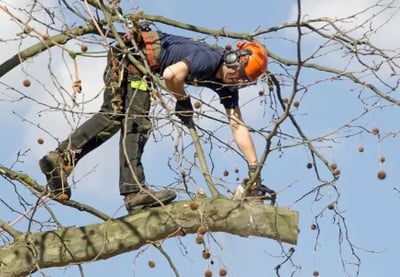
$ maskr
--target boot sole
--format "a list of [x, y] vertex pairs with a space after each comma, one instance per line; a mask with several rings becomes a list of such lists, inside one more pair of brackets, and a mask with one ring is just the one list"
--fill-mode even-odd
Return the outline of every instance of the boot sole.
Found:
[[[138, 205], [137, 205], [128, 209], [128, 213], [134, 212], [145, 208], [149, 208], [154, 207], [161, 206], [159, 202], [155, 202], [146, 204]], [[161, 199], [158, 200], [161, 202], [165, 205], [171, 203], [176, 197], [176, 195], [172, 195], [172, 196]]]

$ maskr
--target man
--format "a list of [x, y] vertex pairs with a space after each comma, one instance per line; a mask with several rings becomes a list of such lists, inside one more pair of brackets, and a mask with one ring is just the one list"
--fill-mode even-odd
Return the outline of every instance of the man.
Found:
[[[99, 112], [92, 117], [76, 130], [52, 152], [42, 158], [39, 163], [41, 170], [45, 174], [49, 187], [61, 200], [71, 198], [71, 191], [66, 180], [73, 168], [81, 158], [107, 140], [119, 130], [121, 130], [120, 147], [120, 178], [119, 183], [120, 193], [124, 198], [126, 210], [130, 211], [145, 207], [167, 204], [175, 199], [176, 195], [172, 190], [156, 191], [150, 190], [146, 185], [141, 157], [151, 129], [151, 122], [148, 117], [150, 98], [147, 86], [142, 80], [142, 74], [131, 64], [125, 64], [120, 60], [111, 57], [109, 67], [115, 70], [108, 70], [105, 79], [107, 85], [104, 95], [104, 102]], [[238, 87], [254, 83], [260, 75], [265, 72], [267, 63], [267, 52], [262, 46], [254, 42], [238, 43], [235, 51], [214, 48], [205, 43], [174, 35], [152, 31], [125, 37], [127, 43], [134, 38], [136, 43], [144, 52], [153, 72], [161, 74], [169, 91], [176, 99], [176, 114], [186, 125], [191, 118], [193, 111], [189, 96], [185, 92], [184, 85], [193, 83], [210, 88], [219, 95], [221, 104], [225, 107], [234, 139], [248, 163], [250, 177], [257, 169], [257, 155], [248, 128], [243, 124], [238, 101]], [[259, 177], [252, 193], [255, 196], [265, 195]], [[121, 79], [118, 89], [109, 85], [116, 79]], [[121, 101], [120, 113], [112, 106]], [[126, 68], [118, 74], [115, 68], [122, 66]], [[115, 66], [115, 60], [121, 64]]]

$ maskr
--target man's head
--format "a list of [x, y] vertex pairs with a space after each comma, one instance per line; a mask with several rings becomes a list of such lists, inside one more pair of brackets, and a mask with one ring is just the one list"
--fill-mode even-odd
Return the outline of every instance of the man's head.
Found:
[[238, 42], [236, 50], [227, 51], [224, 56], [224, 63], [222, 77], [224, 83], [229, 84], [243, 84], [256, 81], [258, 77], [266, 71], [267, 65], [267, 52], [265, 48], [261, 45], [255, 42]]

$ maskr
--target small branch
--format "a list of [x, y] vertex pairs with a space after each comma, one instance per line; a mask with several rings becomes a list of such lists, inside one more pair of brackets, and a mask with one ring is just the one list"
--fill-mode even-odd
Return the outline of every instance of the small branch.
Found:
[[[5, 167], [0, 167], [0, 175], [2, 175], [13, 180], [15, 180], [43, 194], [47, 192], [46, 188], [40, 185], [26, 174], [20, 173], [15, 172]], [[55, 197], [53, 200], [62, 204], [68, 206], [72, 207], [80, 211], [84, 211], [89, 213], [104, 220], [110, 219], [110, 216], [95, 209], [89, 206], [72, 200], [63, 201], [57, 200]]]
[[200, 167], [201, 165], [203, 175], [205, 179], [207, 185], [213, 197], [216, 197], [220, 195], [213, 182], [211, 178], [211, 175], [208, 168], [203, 149], [202, 148], [199, 137], [196, 131], [193, 120], [192, 118], [187, 126], [189, 130], [191, 136], [196, 150], [197, 156], [200, 162]]
[[154, 242], [156, 243], [152, 243], [153, 246], [160, 251], [160, 252], [167, 260], [169, 265], [174, 272], [176, 277], [178, 277], [180, 276], [178, 271], [173, 262], [169, 254], [164, 250], [159, 242]]
[[21, 236], [23, 233], [16, 230], [6, 223], [0, 219], [0, 228], [4, 230], [2, 231], [0, 229], [0, 236], [3, 232], [4, 231], [11, 235], [14, 239]]

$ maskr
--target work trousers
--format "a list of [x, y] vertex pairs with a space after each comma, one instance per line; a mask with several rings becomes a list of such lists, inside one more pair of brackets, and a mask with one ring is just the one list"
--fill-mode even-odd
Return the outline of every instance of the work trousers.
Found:
[[112, 105], [112, 93], [110, 88], [106, 88], [104, 92], [104, 100], [99, 112], [95, 114], [74, 131], [66, 140], [61, 143], [57, 149], [63, 156], [68, 155], [74, 165], [76, 165], [80, 159], [109, 139], [120, 130], [119, 153], [119, 166], [120, 170], [119, 186], [121, 195], [139, 191], [141, 185], [145, 185], [145, 178], [143, 166], [141, 160], [144, 148], [151, 131], [151, 122], [148, 116], [150, 105], [150, 96], [145, 86], [133, 88], [130, 81], [141, 80], [128, 75], [122, 86], [122, 106], [123, 110], [120, 114], [116, 114], [113, 110]]

